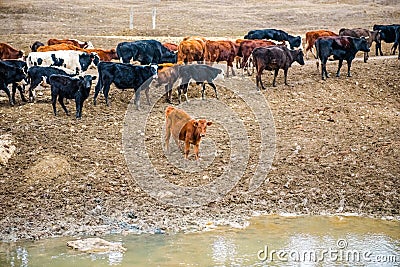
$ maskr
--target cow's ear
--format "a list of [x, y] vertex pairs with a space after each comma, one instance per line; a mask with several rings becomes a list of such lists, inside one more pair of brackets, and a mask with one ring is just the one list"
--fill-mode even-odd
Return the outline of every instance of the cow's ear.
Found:
[[194, 120], [192, 123], [194, 127], [198, 127], [198, 121]]
[[208, 121], [207, 123], [207, 127], [208, 126], [212, 125], [212, 121]]

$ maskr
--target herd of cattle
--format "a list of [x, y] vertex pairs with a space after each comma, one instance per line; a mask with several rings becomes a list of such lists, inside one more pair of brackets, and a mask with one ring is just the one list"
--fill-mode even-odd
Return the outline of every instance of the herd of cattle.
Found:
[[[76, 117], [81, 118], [83, 102], [89, 97], [92, 81], [97, 79], [94, 95], [94, 105], [99, 93], [103, 93], [107, 105], [109, 104], [108, 95], [111, 83], [120, 89], [135, 89], [135, 106], [140, 107], [140, 92], [145, 91], [148, 102], [148, 92], [151, 81], [155, 80], [158, 85], [165, 85], [166, 101], [171, 103], [171, 91], [175, 82], [181, 80], [178, 90], [180, 103], [182, 91], [187, 98], [188, 83], [192, 80], [203, 85], [203, 98], [206, 83], [210, 84], [218, 97], [214, 80], [223, 74], [222, 70], [211, 66], [211, 62], [226, 62], [227, 66], [226, 76], [235, 75], [234, 66], [245, 69], [251, 66], [255, 67], [257, 87], [264, 88], [261, 79], [262, 70], [274, 71], [273, 86], [276, 86], [276, 79], [279, 69], [284, 69], [285, 83], [287, 85], [287, 71], [294, 61], [304, 65], [302, 42], [301, 36], [293, 36], [281, 30], [271, 29], [249, 31], [244, 37], [235, 41], [214, 41], [199, 37], [186, 37], [178, 44], [164, 43], [154, 40], [144, 40], [118, 43], [115, 49], [104, 49], [94, 48], [91, 42], [83, 42], [73, 39], [58, 40], [49, 38], [47, 45], [37, 41], [30, 46], [32, 51], [27, 55], [5, 43], [0, 43], [0, 89], [6, 92], [12, 106], [15, 102], [15, 92], [19, 90], [22, 101], [27, 101], [24, 95], [25, 84], [29, 84], [29, 98], [32, 102], [35, 97], [35, 87], [40, 86], [50, 86], [53, 109], [56, 116], [56, 104], [57, 100], [68, 115], [68, 111], [63, 99], [74, 99], [76, 103]], [[321, 61], [321, 75], [323, 80], [329, 77], [325, 66], [329, 57], [339, 61], [336, 76], [339, 76], [343, 60], [347, 61], [348, 67], [347, 76], [351, 76], [351, 63], [358, 51], [364, 51], [364, 61], [367, 62], [370, 49], [374, 41], [376, 48], [375, 53], [382, 55], [381, 42], [394, 43], [390, 54], [395, 54], [400, 38], [400, 24], [374, 25], [373, 30], [360, 29], [342, 29], [337, 33], [325, 30], [310, 31], [305, 34], [305, 57], [310, 52]], [[97, 68], [98, 76], [84, 74], [90, 67]], [[194, 62], [208, 64], [187, 64]], [[12, 92], [7, 88], [12, 85]], [[141, 64], [131, 64], [137, 61]], [[112, 62], [117, 59], [121, 62]]]

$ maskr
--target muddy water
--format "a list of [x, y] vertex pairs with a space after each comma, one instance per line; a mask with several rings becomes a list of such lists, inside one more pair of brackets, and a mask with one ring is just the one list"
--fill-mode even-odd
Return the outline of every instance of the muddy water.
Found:
[[0, 266], [138, 266], [294, 266], [400, 266], [400, 222], [371, 219], [367, 218], [334, 216], [295, 217], [283, 216], [262, 216], [251, 219], [249, 226], [245, 229], [240, 229], [229, 227], [210, 227], [210, 231], [199, 233], [147, 235], [133, 235], [123, 236], [119, 235], [105, 236], [105, 240], [121, 242], [127, 251], [123, 253], [87, 254], [74, 251], [66, 246], [66, 242], [74, 238], [63, 238], [51, 239], [35, 242], [7, 243], [0, 244]]

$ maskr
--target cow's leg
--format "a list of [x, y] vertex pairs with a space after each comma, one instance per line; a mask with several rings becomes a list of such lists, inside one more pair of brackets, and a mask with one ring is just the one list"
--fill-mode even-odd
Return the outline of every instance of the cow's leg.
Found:
[[83, 101], [82, 101], [80, 96], [78, 96], [75, 98], [76, 108], [76, 119], [80, 119], [81, 118], [81, 114], [82, 110]]
[[93, 100], [93, 104], [95, 105], [97, 104], [96, 100], [100, 91], [102, 86], [101, 77], [99, 77], [99, 79], [95, 87], [94, 97]]
[[1, 91], [1, 89], [4, 90], [8, 97], [10, 105], [13, 106], [14, 106], [14, 103], [10, 94], [10, 92], [6, 84], [4, 83], [2, 83], [1, 86], [3, 88], [0, 88]]
[[183, 85], [183, 93], [185, 97], [187, 103], [188, 101], [189, 103], [188, 96], [188, 85], [190, 84], [187, 83]]
[[367, 63], [367, 61], [369, 57], [368, 52], [364, 52], [364, 63]]
[[204, 81], [202, 84], [202, 98], [204, 101], [205, 97], [205, 85], [206, 85]]
[[12, 87], [11, 98], [14, 103], [16, 102], [15, 98], [16, 90], [16, 84], [14, 83], [13, 82]]
[[233, 61], [229, 63], [231, 69], [232, 75], [233, 76], [235, 76], [236, 75], [233, 67]]
[[278, 74], [279, 70], [280, 69], [275, 69], [274, 72], [274, 76], [272, 85], [274, 86], [272, 87], [276, 87], [276, 78]]
[[347, 77], [351, 77], [352, 75], [351, 74], [351, 70], [350, 72], [352, 60], [347, 60], [348, 69], [347, 73]]
[[182, 83], [181, 85], [178, 86], [178, 102], [180, 105], [181, 101], [181, 95], [183, 87]]
[[211, 85], [209, 86], [212, 86], [214, 90], [216, 98], [219, 99], [216, 86], [212, 81], [208, 83]]
[[51, 95], [52, 104], [53, 110], [54, 115], [57, 116], [56, 105], [57, 98], [57, 94], [52, 92]]
[[199, 153], [199, 144], [195, 145], [194, 146], [194, 152], [195, 158], [196, 160], [200, 160]]
[[322, 59], [321, 62], [321, 72], [322, 80], [326, 80], [329, 76], [326, 69], [327, 57], [326, 59]]
[[58, 99], [58, 101], [62, 107], [65, 112], [68, 117], [69, 115], [69, 113], [65, 105], [63, 99], [64, 101], [63, 97], [59, 96]]
[[185, 158], [186, 159], [188, 159], [188, 157], [190, 149], [190, 144], [188, 140], [185, 140], [184, 152]]
[[107, 106], [109, 106], [109, 103], [108, 96], [110, 88], [110, 84], [108, 83], [106, 83], [103, 88], [103, 92], [105, 100]]
[[376, 46], [376, 56], [378, 56], [378, 51], [381, 57], [382, 55], [383, 57], [383, 53], [381, 47], [381, 42], [378, 43], [377, 42], [375, 48]]
[[172, 103], [171, 99], [172, 101], [172, 86], [170, 86], [169, 82], [166, 86], [165, 84], [166, 100], [166, 102], [171, 104]]
[[23, 102], [27, 102], [27, 99], [26, 99], [24, 94], [25, 90], [25, 85], [21, 86], [23, 85], [18, 85], [17, 87], [20, 93], [21, 98]]
[[36, 96], [36, 89], [34, 89], [38, 86], [37, 85], [31, 84], [29, 88], [29, 98], [30, 102], [33, 102], [35, 100]]
[[287, 80], [288, 68], [287, 68], [285, 69], [284, 70], [284, 81], [285, 85], [288, 85]]
[[336, 77], [340, 77], [340, 70], [342, 66], [343, 62], [343, 59], [339, 59], [338, 66], [338, 71], [337, 69]]
[[262, 82], [261, 76], [262, 72], [258, 72], [256, 78], [257, 89], [258, 88], [260, 88], [259, 85], [260, 83], [261, 87], [261, 89], [265, 89], [265, 88]]
[[166, 129], [165, 136], [165, 146], [166, 152], [169, 152], [169, 142], [171, 134], [171, 130], [172, 122], [169, 118], [166, 118], [166, 124], [165, 131]]

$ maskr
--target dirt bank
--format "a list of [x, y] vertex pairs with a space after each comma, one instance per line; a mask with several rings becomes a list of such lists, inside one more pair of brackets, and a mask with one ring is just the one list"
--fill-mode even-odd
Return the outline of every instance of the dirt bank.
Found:
[[[400, 62], [394, 57], [371, 57], [369, 62], [355, 61], [352, 68], [353, 77], [331, 78], [323, 82], [313, 60], [309, 60], [305, 66], [294, 65], [289, 71], [288, 86], [283, 85], [283, 73], [278, 74], [277, 87], [271, 88], [272, 76], [268, 71], [262, 76], [268, 89], [261, 92], [268, 102], [273, 116], [276, 135], [276, 148], [272, 166], [263, 184], [254, 192], [248, 192], [247, 188], [258, 163], [260, 137], [262, 129], [257, 128], [253, 114], [244, 101], [222, 86], [218, 86], [221, 103], [234, 106], [249, 135], [249, 160], [243, 175], [237, 185], [220, 200], [197, 208], [175, 207], [161, 203], [144, 192], [130, 173], [126, 162], [122, 140], [125, 114], [134, 92], [111, 89], [111, 107], [104, 106], [103, 97], [95, 107], [91, 100], [85, 102], [82, 119], [78, 121], [61, 113], [57, 118], [53, 115], [48, 91], [43, 91], [36, 103], [17, 103], [15, 107], [10, 107], [4, 95], [0, 95], [0, 136], [7, 135], [16, 149], [7, 164], [0, 169], [0, 240], [36, 239], [59, 235], [100, 234], [107, 232], [134, 231], [164, 232], [201, 230], [210, 222], [243, 226], [247, 217], [261, 213], [325, 214], [354, 213], [364, 216], [395, 218], [400, 219], [399, 185], [400, 111], [399, 77]], [[294, 1], [292, 6], [281, 5], [279, 1], [269, 1], [273, 8], [259, 8], [259, 1], [236, 1], [228, 12], [228, 3], [220, 0], [211, 17], [209, 1], [180, 2], [174, 14], [166, 12], [176, 1], [162, 1], [158, 4], [159, 28], [155, 32], [148, 28], [146, 12], [138, 14], [136, 30], [128, 31], [125, 24], [129, 3], [122, 1], [120, 5], [102, 3], [105, 8], [100, 9], [85, 1], [77, 9], [75, 1], [61, 2], [58, 9], [38, 2], [26, 2], [17, 6], [5, 1], [0, 4], [1, 40], [29, 52], [29, 44], [37, 40], [44, 41], [51, 37], [74, 37], [85, 40], [90, 39], [97, 47], [112, 48], [126, 35], [161, 36], [165, 39], [193, 34], [208, 36], [235, 38], [254, 28], [277, 27], [300, 35], [311, 29], [326, 28], [337, 31], [342, 27], [360, 27], [371, 28], [374, 23], [393, 23], [400, 18], [398, 4], [383, 1], [366, 4], [362, 1], [342, 1], [338, 4], [329, 4], [324, 1]], [[180, 171], [169, 164], [161, 149], [160, 133], [163, 125], [163, 114], [166, 104], [155, 97], [164, 89], [152, 87], [153, 116], [146, 128], [146, 144], [154, 166], [163, 173], [169, 182], [184, 186], [201, 186], [212, 181], [222, 173], [229, 159], [230, 141], [225, 135], [231, 125], [216, 124], [209, 129], [209, 138], [215, 141], [217, 155], [204, 172], [193, 173]], [[200, 91], [198, 87], [190, 89], [189, 98], [200, 98]], [[334, 74], [337, 62], [328, 64], [328, 70]], [[207, 99], [214, 99], [213, 90], [207, 90]], [[149, 4], [137, 4], [145, 10], [151, 11]], [[114, 35], [122, 38], [106, 38], [101, 35]], [[207, 25], [198, 20], [209, 17]], [[254, 83], [249, 82], [249, 90], [254, 90]], [[237, 79], [245, 79], [239, 71]], [[386, 56], [390, 45], [385, 45]]]

